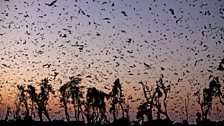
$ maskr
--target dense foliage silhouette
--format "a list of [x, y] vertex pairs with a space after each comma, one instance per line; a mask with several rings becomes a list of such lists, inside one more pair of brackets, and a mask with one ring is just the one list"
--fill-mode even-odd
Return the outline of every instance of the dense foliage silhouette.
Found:
[[[0, 125], [16, 125], [20, 124], [28, 125], [30, 122], [33, 125], [98, 125], [148, 125], [152, 126], [159, 125], [189, 125], [188, 118], [188, 108], [187, 102], [189, 102], [189, 95], [187, 95], [187, 99], [185, 101], [185, 105], [186, 119], [181, 123], [174, 123], [169, 116], [167, 108], [167, 97], [171, 91], [171, 86], [164, 81], [164, 77], [162, 73], [160, 77], [156, 82], [156, 86], [149, 87], [147, 83], [139, 82], [142, 87], [144, 98], [143, 102], [138, 106], [136, 116], [137, 121], [130, 121], [128, 110], [128, 106], [125, 102], [125, 98], [122, 90], [122, 86], [120, 82], [120, 79], [116, 79], [110, 92], [106, 93], [94, 87], [87, 88], [87, 92], [85, 98], [82, 89], [83, 87], [79, 85], [83, 80], [79, 77], [69, 77], [70, 80], [59, 88], [59, 94], [60, 102], [64, 110], [66, 120], [54, 120], [52, 121], [47, 110], [48, 100], [49, 102], [50, 93], [55, 94], [53, 88], [50, 83], [48, 78], [43, 78], [38, 85], [40, 89], [38, 93], [35, 86], [29, 85], [27, 87], [23, 85], [17, 85], [18, 93], [16, 104], [16, 110], [14, 114], [14, 120], [8, 120], [8, 116], [10, 112], [10, 108], [7, 108], [7, 112], [4, 120], [0, 121]], [[212, 102], [214, 98], [218, 98], [218, 99], [223, 106], [223, 96], [222, 89], [219, 77], [210, 76], [209, 79], [210, 79], [209, 86], [204, 88], [201, 93], [199, 89], [194, 95], [197, 99], [197, 101], [200, 106], [201, 112], [198, 112], [195, 116], [196, 125], [202, 126], [215, 125], [223, 125], [224, 121], [216, 122], [211, 121], [208, 117], [209, 112], [212, 110]], [[72, 104], [74, 111], [74, 119], [71, 120], [69, 113], [68, 104]], [[39, 117], [39, 121], [33, 119], [35, 108]], [[109, 121], [107, 115], [111, 113], [114, 120], [111, 122]], [[43, 114], [46, 116], [47, 120], [43, 121]], [[106, 105], [110, 105], [108, 114]], [[25, 110], [22, 114], [21, 109]], [[156, 114], [152, 113], [156, 110]], [[117, 116], [120, 114], [122, 116]]]

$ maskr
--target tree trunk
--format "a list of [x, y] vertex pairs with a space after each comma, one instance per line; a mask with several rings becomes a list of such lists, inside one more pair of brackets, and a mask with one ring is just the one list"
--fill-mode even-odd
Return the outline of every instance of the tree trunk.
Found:
[[45, 115], [49, 122], [51, 122], [51, 120], [47, 110], [46, 111], [46, 106], [44, 106], [43, 109]]
[[26, 116], [29, 117], [30, 115], [29, 114], [29, 110], [28, 105], [26, 101], [24, 101], [24, 103], [26, 111]]
[[78, 103], [77, 115], [77, 121], [80, 121], [80, 105]]
[[77, 114], [77, 112], [76, 107], [75, 102], [73, 106], [75, 115], [75, 120], [78, 121]]
[[63, 101], [64, 105], [65, 113], [67, 121], [69, 122], [70, 120], [68, 112], [67, 104], [66, 101]]
[[31, 111], [31, 119], [33, 119], [33, 114], [34, 116], [33, 110], [34, 106], [34, 102], [32, 100]]
[[170, 120], [170, 118], [167, 111], [167, 101], [166, 103], [167, 96], [167, 92], [165, 90], [165, 96], [163, 102], [165, 111], [164, 109], [164, 113], [166, 117], [166, 119]]
[[41, 106], [38, 105], [38, 115], [41, 123], [42, 121], [43, 123], [42, 114], [42, 110]]
[[84, 113], [82, 109], [81, 105], [77, 106], [79, 107], [79, 110], [81, 114], [82, 120], [82, 121], [86, 121], [84, 119]]
[[122, 113], [122, 117], [124, 117], [124, 110], [123, 106], [121, 102], [119, 102], [120, 108], [121, 106]]
[[116, 109], [114, 104], [112, 104], [112, 109], [113, 107], [112, 113], [113, 111], [113, 118], [115, 122], [116, 119]]

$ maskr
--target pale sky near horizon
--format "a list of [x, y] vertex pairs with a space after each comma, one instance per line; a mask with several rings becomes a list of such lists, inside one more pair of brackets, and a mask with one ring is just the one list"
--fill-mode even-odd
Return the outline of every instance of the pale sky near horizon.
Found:
[[[94, 86], [106, 92], [110, 91], [114, 80], [120, 78], [127, 98], [130, 94], [133, 98], [130, 103], [133, 114], [131, 118], [135, 118], [136, 108], [144, 98], [142, 96], [142, 89], [138, 82], [142, 81], [150, 86], [155, 85], [161, 73], [165, 76], [166, 83], [171, 85], [171, 92], [168, 101], [170, 111], [169, 113], [173, 120], [179, 121], [185, 118], [183, 111], [183, 104], [187, 92], [191, 92], [191, 104], [189, 108], [193, 123], [195, 114], [199, 110], [197, 104], [193, 105], [195, 102], [194, 92], [208, 85], [210, 75], [216, 76], [220, 76], [223, 85], [223, 72], [217, 71], [218, 64], [224, 56], [224, 46], [223, 42], [224, 29], [223, 25], [224, 15], [224, 1], [220, 0], [168, 0], [127, 0], [58, 0], [51, 6], [45, 5], [53, 1], [35, 0], [0, 0], [0, 84], [2, 88], [0, 89], [1, 99], [0, 110], [1, 118], [4, 118], [4, 114], [7, 106], [14, 106], [13, 99], [15, 98], [16, 84], [35, 84], [45, 77], [50, 78], [53, 85], [56, 90], [72, 76], [80, 75], [83, 80], [82, 85], [87, 87]], [[219, 117], [217, 117], [215, 107], [210, 119], [218, 120], [224, 118], [224, 114], [220, 113]], [[64, 119], [63, 111], [57, 115]], [[54, 108], [58, 108], [58, 103], [56, 99]], [[222, 112], [224, 112], [224, 107], [218, 104]], [[51, 116], [58, 116], [51, 112]], [[59, 74], [54, 78], [55, 72]]]

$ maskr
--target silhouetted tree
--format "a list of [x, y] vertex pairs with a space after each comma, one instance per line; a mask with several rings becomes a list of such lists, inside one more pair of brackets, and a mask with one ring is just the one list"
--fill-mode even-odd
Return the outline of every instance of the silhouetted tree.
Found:
[[152, 86], [150, 90], [149, 87], [141, 81], [142, 82], [138, 82], [142, 85], [144, 97], [145, 97], [146, 101], [141, 104], [138, 108], [138, 110], [136, 118], [143, 121], [144, 119], [144, 115], [146, 115], [146, 116], [148, 120], [148, 121], [152, 121], [153, 119], [152, 108], [153, 110], [154, 105], [154, 101], [156, 94], [156, 90], [155, 92]]
[[[170, 85], [166, 86], [163, 80], [164, 77], [162, 73], [161, 76], [159, 80], [157, 81], [156, 94], [157, 94], [155, 99], [156, 105], [155, 103], [157, 110], [157, 115], [158, 117], [156, 118], [160, 119], [160, 114], [161, 114], [165, 115], [166, 119], [170, 120], [167, 109], [167, 98], [168, 94], [170, 91]], [[161, 104], [160, 100], [163, 96], [162, 102]], [[162, 108], [162, 103], [164, 108], [163, 110]]]
[[[217, 70], [219, 70], [219, 71], [224, 71], [224, 58], [221, 60], [221, 62], [220, 62], [218, 67]], [[222, 92], [220, 91], [220, 93], [219, 93], [219, 100], [221, 104], [224, 105], [224, 102], [223, 99], [224, 99], [224, 96], [223, 93], [222, 93], [223, 91]], [[217, 77], [217, 79], [214, 81], [219, 84], [219, 78]], [[223, 89], [224, 89], [224, 88]], [[220, 89], [221, 90], [221, 89]]]
[[221, 93], [221, 88], [220, 90], [221, 85], [220, 85], [218, 77], [209, 76], [211, 77], [209, 78], [213, 78], [212, 79], [209, 84], [209, 88], [204, 88], [203, 91], [203, 99], [201, 100], [200, 94], [200, 90], [195, 93], [195, 96], [197, 96], [197, 101], [200, 106], [201, 110], [202, 118], [203, 122], [205, 120], [207, 120], [207, 116], [210, 111], [212, 108], [212, 101], [214, 96], [217, 97], [217, 96], [220, 97]]
[[29, 109], [27, 99], [28, 101], [28, 95], [26, 91], [24, 86], [22, 85], [17, 85], [18, 91], [19, 89], [18, 100], [16, 114], [16, 119], [17, 119], [21, 118], [19, 114], [20, 108], [22, 105], [23, 104], [24, 105], [26, 110], [25, 115], [25, 117], [29, 117]]
[[64, 108], [67, 121], [71, 120], [69, 118], [68, 110], [67, 105], [67, 104], [69, 101], [70, 98], [71, 100], [71, 104], [72, 102], [74, 110], [75, 114], [75, 117], [76, 121], [80, 121], [79, 116], [80, 118], [80, 114], [82, 116], [83, 120], [84, 120], [82, 108], [81, 109], [82, 104], [83, 104], [81, 100], [82, 96], [82, 93], [79, 86], [78, 86], [81, 82], [81, 78], [76, 77], [72, 76], [71, 78], [70, 76], [70, 81], [61, 86], [59, 90], [60, 92], [60, 103], [61, 101]]
[[101, 123], [108, 122], [106, 115], [106, 107], [105, 98], [109, 98], [109, 95], [101, 91], [100, 91], [93, 87], [94, 88], [88, 88], [86, 98], [87, 98], [86, 102], [86, 106], [85, 113], [87, 118], [87, 122], [90, 123], [94, 123], [98, 122]]
[[67, 84], [62, 85], [59, 90], [60, 92], [60, 102], [62, 102], [62, 105], [65, 111], [66, 118], [69, 123], [70, 119], [69, 117], [67, 104], [69, 100], [70, 94], [67, 89], [68, 89], [69, 85], [70, 84], [65, 83]]
[[140, 105], [139, 105], [137, 109], [138, 109], [136, 116], [136, 119], [137, 117], [138, 121], [142, 121], [143, 124], [144, 119], [144, 115], [148, 116], [147, 117], [148, 118], [150, 117], [148, 117], [150, 114], [148, 108], [147, 110], [148, 106], [147, 108], [148, 104], [149, 103], [145, 102], [143, 103]]
[[[162, 74], [160, 78], [157, 82], [156, 80], [157, 84], [155, 88], [151, 87], [151, 89], [149, 89], [149, 87], [141, 81], [142, 82], [138, 82], [142, 85], [144, 97], [145, 97], [146, 101], [141, 104], [138, 108], [138, 111], [136, 117], [140, 121], [144, 120], [144, 115], [146, 116], [149, 122], [152, 122], [153, 118], [153, 113], [152, 109], [155, 108], [157, 109], [157, 119], [158, 119], [162, 118], [160, 116], [161, 114], [165, 115], [166, 118], [169, 122], [170, 120], [170, 119], [168, 115], [167, 108], [167, 97], [170, 90], [170, 85], [166, 86], [163, 80], [163, 76]], [[165, 109], [162, 109], [162, 105], [163, 107]]]
[[27, 91], [29, 92], [31, 100], [35, 103], [36, 103], [38, 111], [38, 114], [41, 122], [43, 121], [42, 116], [42, 114], [44, 114], [48, 120], [49, 121], [51, 122], [51, 120], [47, 110], [46, 107], [47, 104], [49, 99], [49, 95], [50, 93], [54, 94], [53, 88], [52, 87], [49, 83], [48, 79], [46, 78], [45, 78], [41, 80], [40, 85], [40, 91], [37, 95], [35, 87], [31, 86], [33, 85], [28, 85], [28, 89]]
[[81, 78], [75, 77], [71, 76], [73, 77], [70, 77], [70, 81], [68, 83], [68, 88], [69, 88], [68, 90], [70, 94], [71, 100], [72, 98], [72, 103], [74, 108], [76, 121], [80, 121], [79, 117], [81, 113], [79, 112], [82, 112], [82, 108], [81, 107], [82, 103], [81, 101], [82, 93], [79, 87], [78, 88], [78, 84], [82, 83], [81, 82]]
[[196, 120], [197, 125], [200, 125], [202, 120], [201, 117], [201, 113], [199, 112], [197, 112], [196, 117], [197, 115]]
[[29, 98], [31, 101], [31, 119], [33, 114], [33, 109], [35, 108], [35, 104], [37, 101], [37, 97], [35, 92], [35, 88], [31, 85], [28, 85], [27, 89], [28, 95], [29, 93]]
[[124, 97], [122, 93], [122, 89], [121, 84], [119, 79], [116, 79], [114, 83], [114, 85], [111, 92], [110, 93], [110, 97], [112, 102], [111, 103], [110, 112], [113, 113], [113, 117], [115, 121], [116, 119], [116, 117], [118, 113], [118, 107], [120, 107], [122, 112], [122, 117], [125, 117], [125, 109], [124, 107], [125, 101]]

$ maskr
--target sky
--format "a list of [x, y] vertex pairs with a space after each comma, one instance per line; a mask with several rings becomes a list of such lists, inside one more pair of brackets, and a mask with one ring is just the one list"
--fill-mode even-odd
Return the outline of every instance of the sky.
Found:
[[[95, 87], [105, 92], [110, 91], [116, 78], [120, 78], [126, 98], [132, 96], [129, 102], [131, 109], [132, 118], [134, 121], [137, 107], [144, 100], [142, 86], [138, 83], [141, 81], [152, 87], [156, 85], [156, 81], [163, 73], [166, 84], [171, 86], [171, 91], [169, 95], [168, 102], [169, 114], [172, 120], [181, 121], [185, 116], [183, 108], [187, 93], [190, 92], [190, 105], [189, 109], [191, 116], [190, 122], [194, 122], [195, 113], [200, 111], [199, 107], [196, 103], [196, 97], [192, 95], [198, 90], [208, 86], [210, 75], [219, 76], [223, 85], [224, 75], [222, 71], [217, 71], [218, 66], [224, 55], [223, 33], [224, 33], [223, 23], [224, 17], [224, 1], [220, 0], [121, 0], [58, 0], [51, 6], [48, 5], [53, 1], [35, 0], [0, 0], [0, 7], [0, 92], [1, 96], [0, 113], [0, 117], [4, 118], [7, 107], [15, 107], [14, 103], [18, 91], [16, 85], [21, 84], [26, 85], [31, 84], [35, 86], [44, 78], [49, 78], [51, 83], [57, 92], [60, 86], [68, 81], [70, 76], [78, 76], [82, 78], [82, 85], [86, 87]], [[63, 110], [59, 108], [59, 99], [53, 96], [48, 107], [51, 108], [50, 114], [52, 118], [63, 118]], [[219, 104], [215, 104], [209, 118], [215, 120], [219, 120], [224, 118], [224, 107]], [[216, 112], [217, 105], [221, 111], [218, 116]]]

